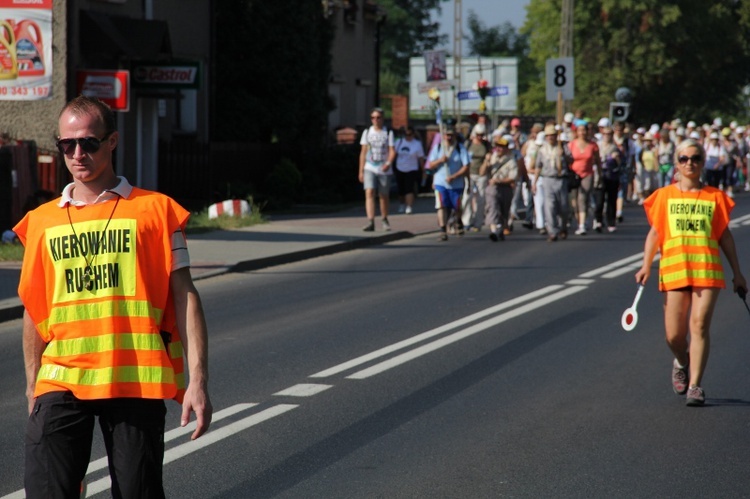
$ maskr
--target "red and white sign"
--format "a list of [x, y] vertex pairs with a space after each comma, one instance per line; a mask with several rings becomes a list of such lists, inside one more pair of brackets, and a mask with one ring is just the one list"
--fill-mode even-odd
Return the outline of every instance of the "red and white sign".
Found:
[[77, 74], [77, 93], [87, 96], [97, 98], [108, 104], [113, 110], [120, 111], [128, 111], [130, 102], [130, 73], [126, 70], [79, 70]]

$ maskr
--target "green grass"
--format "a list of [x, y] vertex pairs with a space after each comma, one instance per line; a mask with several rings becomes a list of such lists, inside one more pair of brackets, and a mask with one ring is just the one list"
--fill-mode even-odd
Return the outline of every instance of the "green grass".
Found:
[[[186, 233], [199, 233], [208, 232], [213, 230], [234, 229], [265, 223], [265, 219], [257, 206], [253, 206], [252, 212], [249, 216], [241, 217], [232, 217], [227, 215], [223, 215], [215, 219], [209, 219], [207, 209], [200, 212], [192, 213], [187, 226]], [[0, 261], [20, 261], [23, 259], [24, 247], [20, 244], [0, 244]]]
[[19, 261], [23, 259], [24, 247], [20, 244], [0, 244], [0, 261]]
[[227, 215], [222, 215], [217, 218], [209, 219], [207, 209], [200, 212], [192, 213], [188, 221], [186, 233], [198, 233], [207, 232], [212, 230], [235, 229], [265, 223], [265, 220], [257, 205], [253, 205], [250, 215], [242, 217], [234, 217]]

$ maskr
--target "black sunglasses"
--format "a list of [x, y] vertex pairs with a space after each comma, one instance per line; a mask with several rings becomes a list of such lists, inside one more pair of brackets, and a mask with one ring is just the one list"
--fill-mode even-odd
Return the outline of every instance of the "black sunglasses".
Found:
[[74, 153], [76, 145], [80, 145], [82, 150], [87, 153], [95, 153], [100, 149], [102, 141], [103, 141], [111, 135], [111, 131], [101, 139], [95, 137], [71, 138], [60, 139], [56, 141], [56, 146], [60, 152], [65, 155], [70, 155]]
[[698, 154], [690, 156], [688, 156], [682, 155], [678, 157], [678, 162], [681, 164], [685, 164], [689, 160], [690, 160], [695, 164], [699, 163], [702, 159], [702, 156]]

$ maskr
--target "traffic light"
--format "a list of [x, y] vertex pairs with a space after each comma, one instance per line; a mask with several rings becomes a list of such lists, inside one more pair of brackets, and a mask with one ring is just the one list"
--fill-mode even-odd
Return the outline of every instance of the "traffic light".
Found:
[[610, 118], [611, 122], [622, 121], [626, 121], [629, 116], [630, 112], [630, 104], [626, 102], [610, 102]]

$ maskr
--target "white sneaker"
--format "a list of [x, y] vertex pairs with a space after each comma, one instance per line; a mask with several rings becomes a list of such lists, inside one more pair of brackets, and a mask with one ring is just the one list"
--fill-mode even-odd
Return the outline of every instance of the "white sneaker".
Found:
[[614, 226], [608, 226], [607, 230], [608, 230], [609, 233], [612, 233], [616, 231], [618, 229]]
[[382, 222], [382, 227], [384, 231], [390, 231], [391, 229], [391, 227], [388, 221], [389, 220], [383, 219]]
[[576, 235], [586, 235], [587, 232], [585, 228], [583, 227], [579, 227], [575, 232]]
[[405, 214], [412, 214], [412, 207], [410, 206], [406, 206], [405, 210]]

